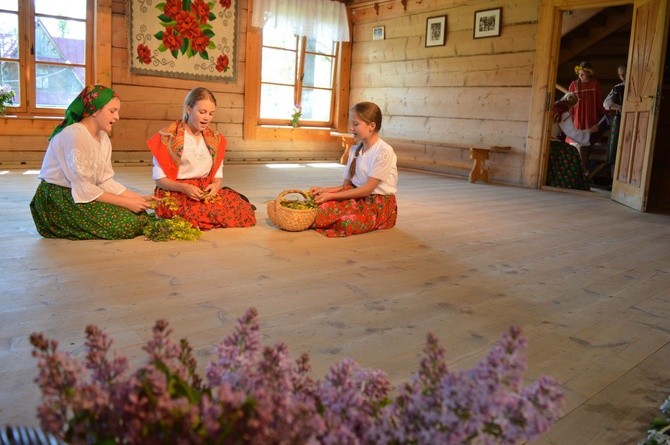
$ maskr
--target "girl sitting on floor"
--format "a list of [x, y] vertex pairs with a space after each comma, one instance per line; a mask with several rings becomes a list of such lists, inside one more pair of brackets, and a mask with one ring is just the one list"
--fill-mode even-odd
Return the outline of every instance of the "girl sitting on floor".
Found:
[[342, 186], [329, 187], [312, 187], [310, 191], [319, 207], [315, 221], [312, 227], [320, 233], [330, 237], [344, 237], [376, 230], [389, 229], [395, 226], [397, 215], [396, 193], [398, 179], [397, 158], [391, 146], [382, 140], [379, 135], [382, 123], [382, 112], [376, 104], [369, 102], [362, 102], [355, 105], [350, 111], [351, 129], [355, 142], [350, 149]]
[[149, 217], [145, 210], [151, 207], [150, 198], [134, 193], [113, 179], [114, 174], [111, 161], [112, 146], [108, 134], [119, 119], [120, 101], [114, 91], [102, 85], [92, 85], [84, 88], [68, 107], [63, 120], [52, 132], [39, 175], [41, 181], [30, 204], [33, 220], [40, 235], [47, 238], [64, 238], [77, 240], [90, 239], [120, 239], [133, 238], [142, 234]]
[[172, 123], [150, 138], [147, 143], [153, 155], [153, 178], [156, 184], [155, 194], [159, 203], [155, 209], [156, 215], [162, 218], [180, 217], [203, 230], [231, 227], [248, 227], [256, 225], [255, 209], [244, 196], [227, 187], [222, 187], [223, 169], [223, 161], [226, 148], [226, 138], [210, 126], [217, 106], [213, 93], [206, 88], [198, 87], [189, 92], [185, 99], [182, 119]]

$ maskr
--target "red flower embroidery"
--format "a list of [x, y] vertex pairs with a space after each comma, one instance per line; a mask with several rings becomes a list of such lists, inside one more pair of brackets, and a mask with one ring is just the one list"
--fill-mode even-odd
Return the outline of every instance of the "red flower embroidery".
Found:
[[221, 55], [217, 58], [216, 69], [216, 70], [220, 72], [224, 72], [228, 70], [229, 68], [229, 59], [227, 55]]
[[[198, 55], [203, 59], [209, 61], [210, 70], [214, 59], [209, 56], [208, 51], [217, 48], [214, 42], [215, 34], [212, 24], [218, 18], [212, 10], [218, 5], [215, 1], [203, 0], [164, 0], [164, 2], [156, 4], [156, 8], [161, 12], [158, 18], [164, 29], [152, 35], [161, 43], [157, 50], [161, 52], [169, 51], [175, 59], [181, 55], [188, 58]], [[145, 50], [146, 45], [142, 44], [142, 48], [138, 47], [138, 58], [144, 63], [149, 64], [152, 59], [150, 50]], [[225, 71], [229, 69], [229, 60], [227, 55], [225, 58], [219, 57], [215, 66], [218, 71]], [[220, 0], [221, 6], [229, 10], [232, 6], [232, 0]]]
[[196, 0], [191, 6], [191, 12], [196, 15], [199, 19], [199, 24], [206, 24], [209, 20], [210, 9], [209, 5], [202, 0]]
[[162, 41], [165, 46], [172, 52], [177, 51], [182, 47], [183, 41], [182, 37], [176, 33], [174, 27], [167, 27], [162, 37]]
[[137, 47], [138, 58], [142, 63], [146, 64], [150, 64], [151, 62], [151, 51], [147, 45], [141, 44]]
[[201, 34], [195, 37], [191, 41], [191, 46], [193, 50], [199, 53], [206, 51], [208, 44], [209, 46], [210, 38], [201, 32], [199, 33]]
[[167, 0], [163, 10], [163, 14], [172, 19], [176, 18], [177, 14], [182, 11], [182, 0]]
[[199, 28], [199, 23], [196, 17], [191, 13], [187, 11], [182, 11], [174, 18], [177, 22], [175, 27], [179, 33], [182, 37], [190, 39], [199, 35], [201, 32]]

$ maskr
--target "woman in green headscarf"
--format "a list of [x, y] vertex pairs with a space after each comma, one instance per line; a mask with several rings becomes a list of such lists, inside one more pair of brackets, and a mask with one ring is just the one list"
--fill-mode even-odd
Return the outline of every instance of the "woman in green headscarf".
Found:
[[121, 239], [132, 238], [142, 234], [149, 217], [146, 211], [150, 206], [149, 198], [130, 191], [113, 179], [114, 174], [111, 161], [112, 146], [108, 134], [119, 117], [120, 101], [114, 91], [102, 85], [90, 85], [85, 88], [67, 108], [64, 119], [51, 134], [39, 177], [41, 181], [30, 206], [34, 222], [40, 235], [47, 238], [88, 239]]

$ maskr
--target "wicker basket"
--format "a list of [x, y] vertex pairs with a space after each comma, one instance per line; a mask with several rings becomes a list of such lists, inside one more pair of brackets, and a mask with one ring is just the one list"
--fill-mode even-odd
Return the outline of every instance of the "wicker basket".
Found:
[[278, 227], [287, 231], [301, 231], [310, 227], [315, 220], [317, 209], [307, 209], [301, 210], [288, 208], [279, 204], [286, 195], [294, 193], [299, 194], [306, 198], [305, 192], [297, 189], [289, 189], [281, 192], [274, 201], [267, 201], [267, 213], [271, 221]]

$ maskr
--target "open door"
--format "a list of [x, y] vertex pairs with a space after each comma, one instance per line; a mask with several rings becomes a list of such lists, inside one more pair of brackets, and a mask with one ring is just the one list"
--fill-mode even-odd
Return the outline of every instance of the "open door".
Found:
[[635, 0], [634, 5], [626, 84], [619, 137], [619, 143], [615, 165], [611, 198], [616, 201], [640, 211], [646, 211], [653, 155], [654, 139], [661, 97], [661, 85], [663, 70], [665, 37], [668, 27], [668, 0]]

